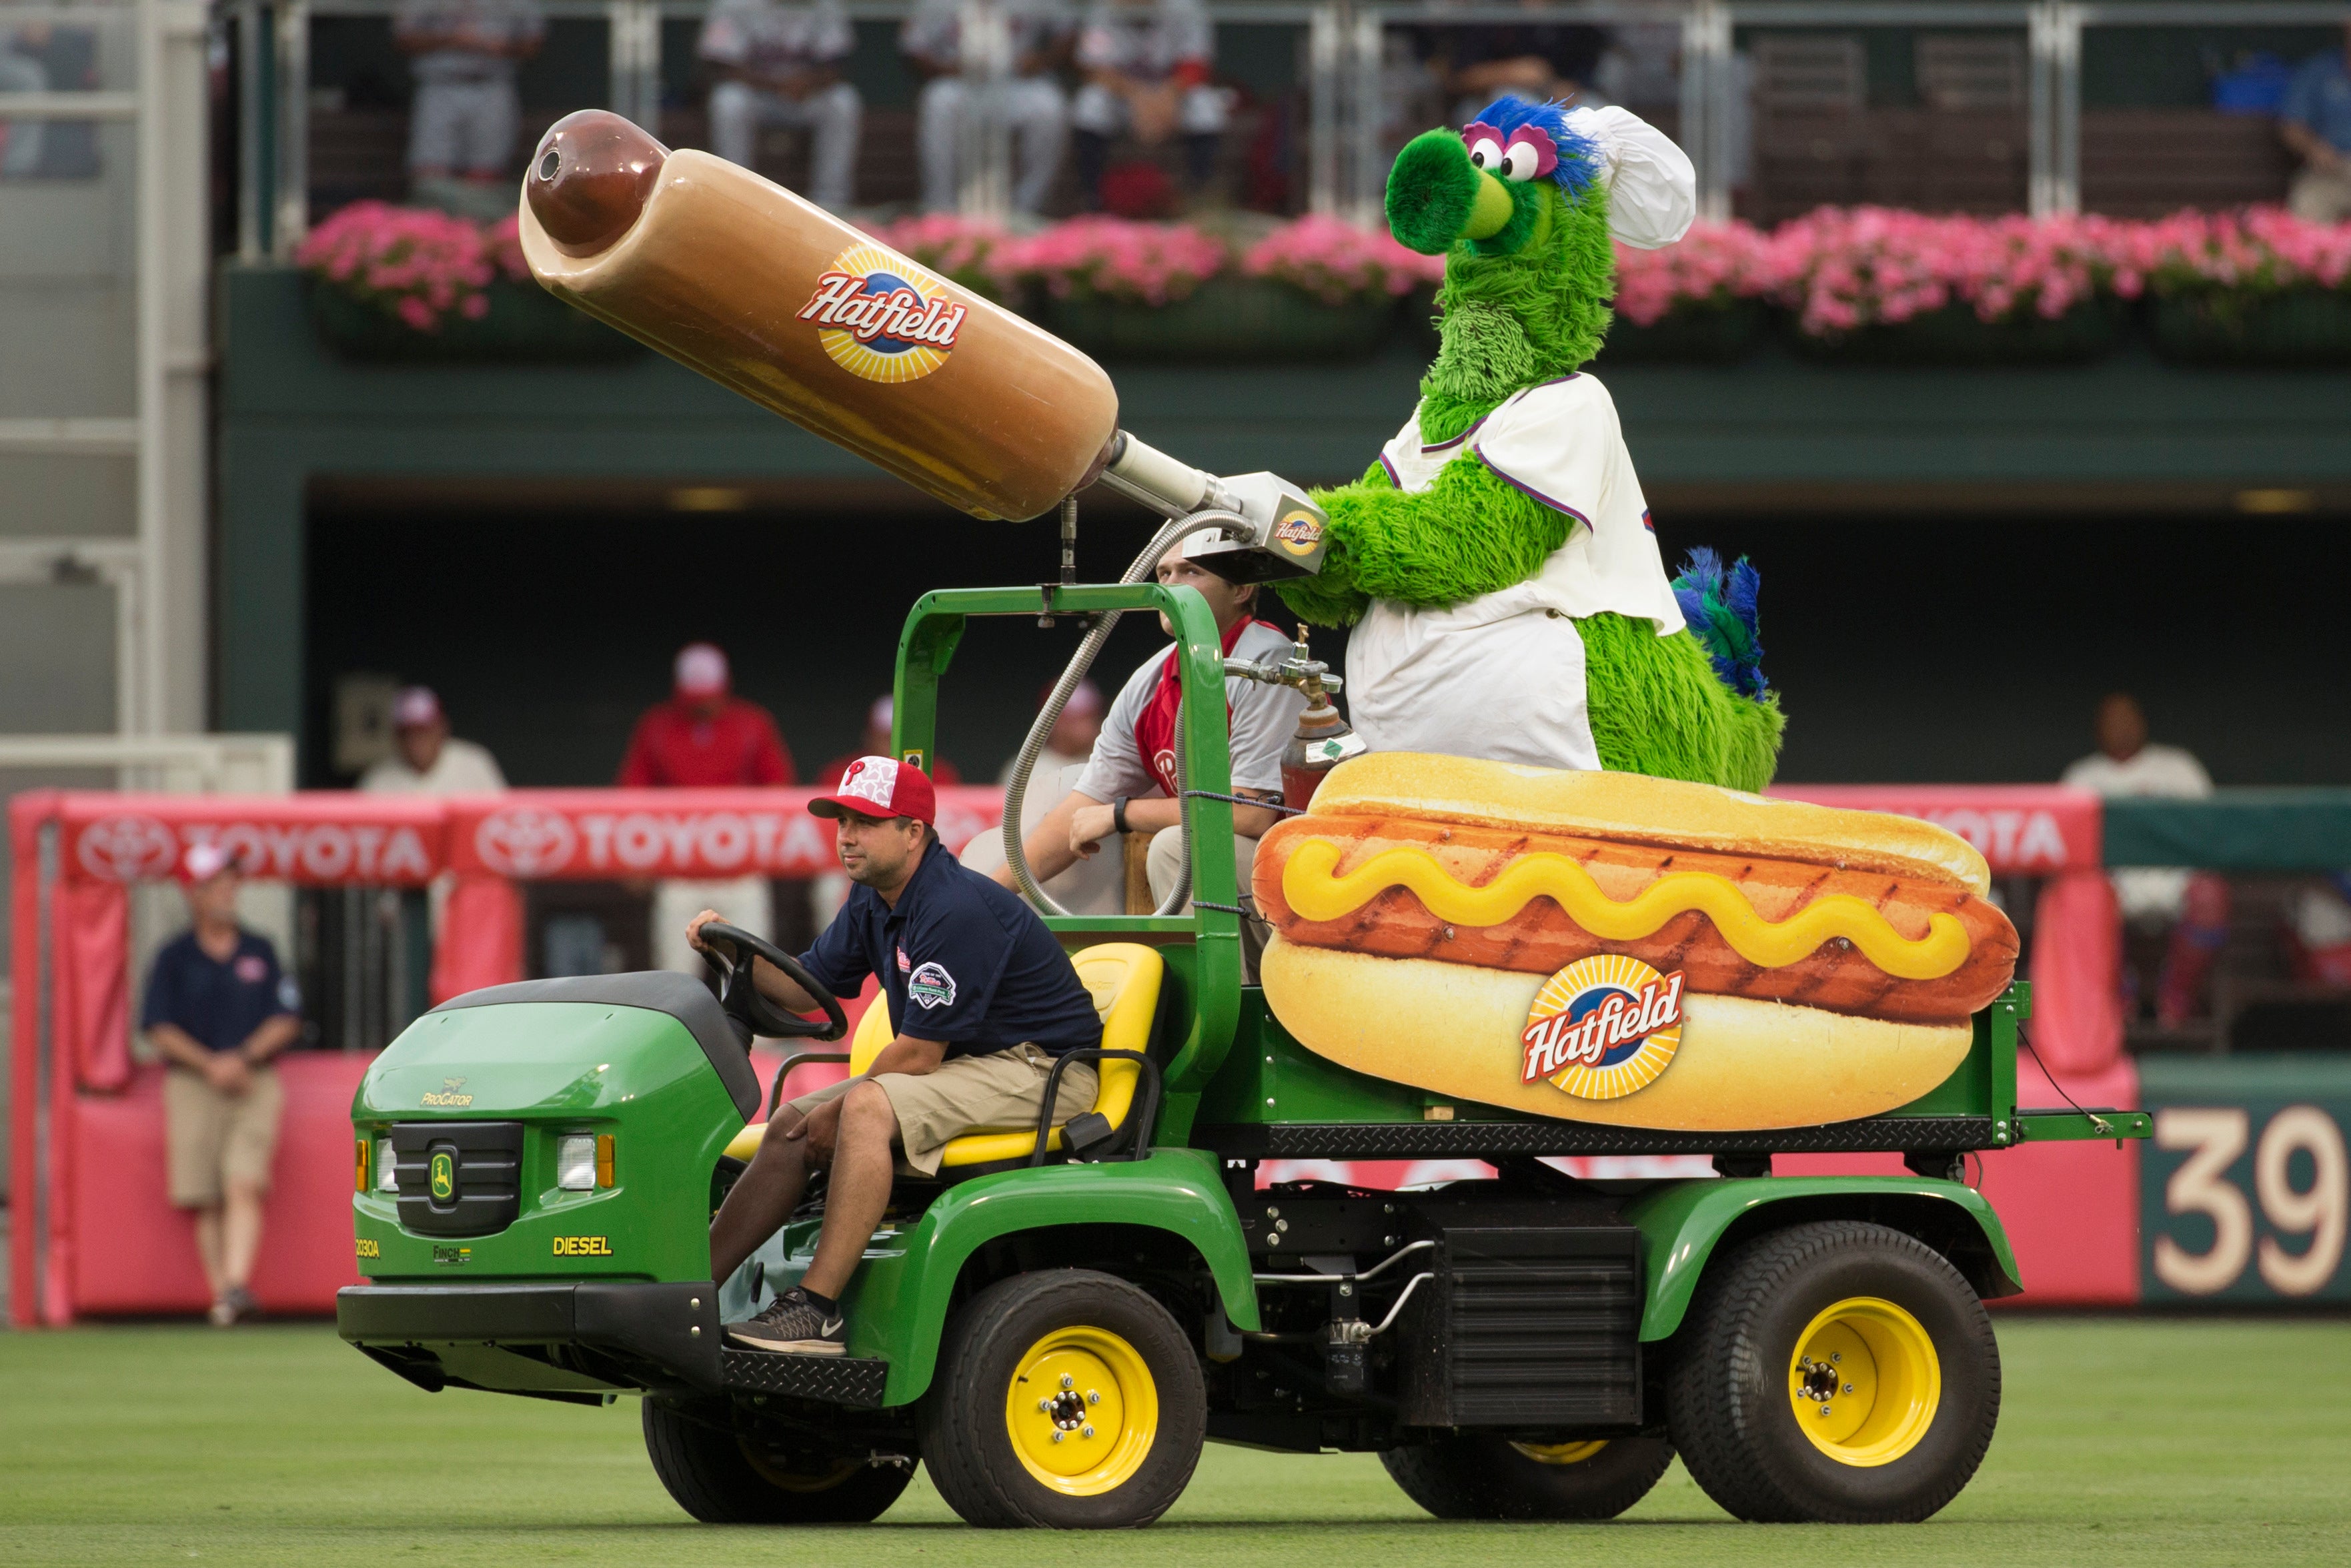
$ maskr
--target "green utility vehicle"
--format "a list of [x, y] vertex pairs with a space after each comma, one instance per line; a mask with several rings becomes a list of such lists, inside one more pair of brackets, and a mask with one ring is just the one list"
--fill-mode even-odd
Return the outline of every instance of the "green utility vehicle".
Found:
[[[1985, 1301], [2021, 1289], [2000, 1219], [1965, 1179], [1968, 1154], [2035, 1140], [2145, 1137], [2141, 1113], [2020, 1109], [2015, 1051], [2029, 998], [2022, 984], [1975, 1019], [1970, 1053], [1941, 1086], [1895, 1113], [1838, 1124], [1740, 1133], [1657, 1133], [1462, 1105], [1339, 1067], [1295, 1043], [1244, 977], [1218, 634], [1199, 595], [1133, 580], [1113, 585], [937, 591], [918, 601], [904, 630], [896, 677], [896, 748], [917, 764], [930, 757], [937, 687], [969, 616], [1090, 618], [1082, 666], [1118, 612], [1159, 611], [1178, 634], [1191, 913], [1053, 920], [1106, 1019], [1099, 1100], [1067, 1129], [961, 1139], [935, 1181], [903, 1181], [847, 1294], [848, 1355], [786, 1356], [726, 1344], [721, 1328], [794, 1283], [812, 1256], [822, 1192], [731, 1280], [713, 1281], [705, 1229], [766, 1119], [747, 1042], [779, 1027], [838, 1041], [846, 1023], [777, 1018], [747, 983], [749, 955], [791, 961], [751, 933], [720, 933], [733, 957], [722, 999], [684, 976], [644, 974], [526, 982], [464, 995], [419, 1019], [376, 1061], [356, 1097], [358, 1285], [340, 1297], [341, 1335], [411, 1383], [593, 1404], [638, 1394], [652, 1463], [679, 1504], [704, 1521], [868, 1521], [892, 1505], [924, 1462], [946, 1501], [973, 1524], [1085, 1527], [1147, 1523], [1180, 1495], [1207, 1439], [1286, 1451], [1374, 1451], [1413, 1499], [1442, 1518], [1598, 1519], [1644, 1496], [1677, 1451], [1711, 1497], [1743, 1520], [1871, 1522], [1926, 1518], [1967, 1484], [1994, 1432], [2001, 1375]], [[1407, 1192], [1256, 1178], [1261, 1161], [1482, 1160], [1494, 1175]], [[1710, 1155], [1713, 1179], [1588, 1181], [1562, 1175], [1548, 1155]], [[1779, 1177], [1777, 1154], [1898, 1151], [1907, 1176]], [[1396, 1018], [1442, 1050], [1445, 1018]]]

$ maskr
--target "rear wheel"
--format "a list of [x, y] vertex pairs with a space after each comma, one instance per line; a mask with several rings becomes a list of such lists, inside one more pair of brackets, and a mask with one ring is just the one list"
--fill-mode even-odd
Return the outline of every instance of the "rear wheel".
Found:
[[947, 1325], [932, 1385], [918, 1408], [918, 1434], [940, 1496], [968, 1523], [992, 1527], [1115, 1528], [1149, 1523], [1175, 1501], [1194, 1472], [1205, 1437], [1206, 1398], [1196, 1352], [1166, 1308], [1131, 1283], [1095, 1271], [1067, 1270], [1023, 1274], [991, 1286], [968, 1302]]
[[1463, 1433], [1383, 1452], [1383, 1464], [1409, 1497], [1437, 1518], [1465, 1520], [1597, 1520], [1615, 1517], [1648, 1493], [1670, 1465], [1673, 1450], [1666, 1441], [1640, 1437], [1541, 1444]]
[[1947, 1259], [1917, 1239], [1882, 1226], [1854, 1221], [1802, 1225], [1757, 1239], [1709, 1267], [1680, 1334], [1667, 1386], [1669, 1431], [1693, 1478], [1726, 1511], [1750, 1521], [1857, 1523], [1917, 1521], [1938, 1512], [1973, 1478], [1997, 1426], [2001, 1369], [1991, 1323], [1974, 1291]]
[[701, 1522], [805, 1524], [871, 1521], [889, 1508], [910, 1483], [911, 1466], [874, 1465], [865, 1452], [778, 1449], [737, 1432], [724, 1406], [684, 1407], [652, 1396], [643, 1400], [643, 1425], [647, 1449], [657, 1475], [678, 1505]]

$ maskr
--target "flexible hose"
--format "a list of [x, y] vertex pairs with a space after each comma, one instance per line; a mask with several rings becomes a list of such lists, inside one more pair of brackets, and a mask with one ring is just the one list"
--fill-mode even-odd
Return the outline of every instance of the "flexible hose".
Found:
[[[1035, 762], [1071, 695], [1090, 668], [1124, 612], [1103, 612], [1081, 643], [1031, 727], [1017, 758], [1008, 787], [1003, 831], [1006, 856], [1019, 892], [1046, 915], [1066, 916], [1071, 913], [1050, 897], [1035, 880], [1027, 860], [1021, 821], [1027, 788]], [[1118, 580], [1123, 585], [1144, 580], [1166, 549], [1185, 535], [1208, 528], [1246, 535], [1247, 524], [1212, 512], [1175, 518], [1163, 525]], [[1189, 896], [1192, 802], [1181, 789], [1185, 779], [1185, 725], [1176, 725], [1176, 762], [1182, 843], [1177, 879], [1166, 903], [1155, 913], [1165, 915], [1178, 912]]]

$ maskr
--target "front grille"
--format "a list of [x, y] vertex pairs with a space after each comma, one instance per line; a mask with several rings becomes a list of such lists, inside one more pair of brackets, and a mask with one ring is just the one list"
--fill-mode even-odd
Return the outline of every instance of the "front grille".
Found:
[[1640, 1421], [1639, 1233], [1629, 1227], [1458, 1227], [1443, 1230], [1437, 1263], [1405, 1347], [1400, 1418], [1405, 1425], [1439, 1427], [1628, 1426]]
[[[408, 1231], [430, 1236], [476, 1237], [493, 1234], [511, 1224], [518, 1215], [524, 1124], [509, 1121], [395, 1124], [392, 1129], [400, 1223]], [[436, 1189], [436, 1166], [445, 1178]]]

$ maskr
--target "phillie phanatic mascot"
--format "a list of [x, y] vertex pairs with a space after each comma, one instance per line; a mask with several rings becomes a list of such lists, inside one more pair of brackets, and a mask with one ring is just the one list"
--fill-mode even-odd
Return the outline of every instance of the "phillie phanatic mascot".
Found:
[[1669, 140], [1622, 109], [1574, 110], [1504, 96], [1460, 132], [1429, 131], [1405, 147], [1389, 178], [1384, 206], [1393, 235], [1408, 248], [1445, 256], [1440, 351], [1422, 381], [1420, 403], [1360, 482], [1321, 494], [1333, 542], [1321, 576], [1281, 585], [1283, 598], [1305, 622], [1353, 627], [1346, 659], [1353, 725], [1374, 750], [1436, 753], [1558, 768], [1625, 771], [1760, 790], [1772, 774], [1783, 720], [1761, 675], [1753, 568], [1695, 550], [1680, 580], [1670, 582], [1608, 392], [1583, 368], [1598, 351], [1611, 318], [1614, 236], [1646, 249], [1679, 239], [1695, 213], [1692, 165]]

